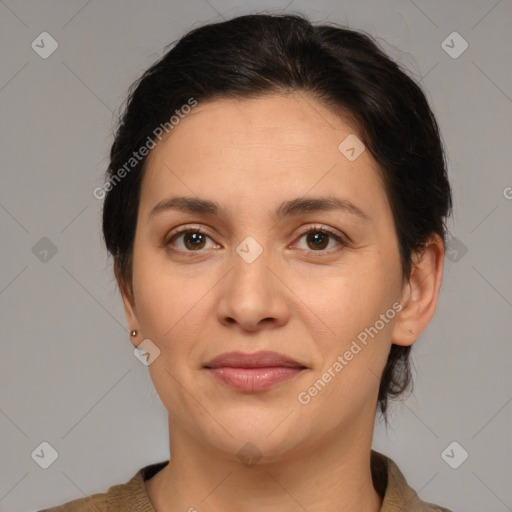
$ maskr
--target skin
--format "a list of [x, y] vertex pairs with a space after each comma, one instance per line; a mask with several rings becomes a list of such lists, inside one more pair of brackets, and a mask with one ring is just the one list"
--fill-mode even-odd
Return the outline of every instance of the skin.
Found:
[[[434, 235], [423, 252], [412, 256], [415, 266], [408, 280], [403, 281], [393, 216], [374, 160], [368, 150], [351, 162], [338, 149], [339, 143], [357, 130], [310, 96], [298, 92], [285, 95], [269, 95], [249, 100], [218, 100], [197, 105], [149, 154], [141, 192], [134, 248], [132, 283], [124, 283], [117, 268], [129, 330], [137, 329], [134, 346], [149, 338], [161, 352], [148, 368], [156, 390], [169, 415], [170, 464], [145, 483], [155, 510], [246, 511], [379, 511], [382, 499], [373, 487], [370, 469], [370, 453], [379, 382], [392, 343], [410, 346], [430, 322], [435, 312], [442, 276], [444, 253], [441, 239]], [[218, 382], [204, 366], [211, 358], [229, 351], [255, 352], [268, 349], [289, 356], [308, 368], [300, 374], [265, 391], [253, 394], [238, 392]], [[403, 308], [307, 405], [300, 404], [296, 396], [309, 388], [347, 350], [359, 333], [377, 321], [397, 300]], [[348, 200], [369, 215], [368, 222], [345, 211], [320, 211], [301, 213], [277, 221], [271, 214], [285, 200], [329, 195]], [[214, 200], [227, 210], [225, 216], [169, 210], [148, 218], [152, 207], [171, 196], [190, 196]], [[344, 246], [328, 235], [320, 250], [306, 231], [320, 226], [350, 237]], [[247, 236], [253, 237], [264, 251], [250, 264], [235, 251]], [[190, 236], [181, 235], [166, 247], [165, 243], [177, 228], [200, 228], [207, 235], [196, 249]], [[236, 455], [248, 442], [255, 444], [262, 459], [249, 468]]]

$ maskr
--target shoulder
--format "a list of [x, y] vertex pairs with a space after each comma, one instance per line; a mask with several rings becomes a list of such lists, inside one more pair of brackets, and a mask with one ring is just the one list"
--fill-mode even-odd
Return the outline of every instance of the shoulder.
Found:
[[383, 499], [381, 512], [390, 512], [400, 510], [411, 512], [451, 512], [451, 511], [438, 505], [422, 501], [417, 494], [407, 483], [406, 479], [397, 466], [391, 459], [380, 453], [372, 451], [371, 457], [372, 473], [374, 480], [374, 485], [383, 490]]
[[146, 491], [145, 480], [149, 479], [160, 470], [167, 465], [169, 461], [164, 461], [140, 468], [129, 481], [123, 484], [111, 486], [106, 493], [90, 495], [90, 496], [74, 500], [58, 506], [38, 511], [39, 512], [109, 512], [125, 510], [145, 512], [155, 512], [153, 508]]
[[102, 512], [108, 510], [107, 493], [95, 494], [85, 498], [77, 499], [61, 505], [39, 511], [40, 512]]

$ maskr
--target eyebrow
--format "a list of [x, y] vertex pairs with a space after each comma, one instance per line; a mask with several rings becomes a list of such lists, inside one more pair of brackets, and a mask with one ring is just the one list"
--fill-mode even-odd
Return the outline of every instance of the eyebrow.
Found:
[[[295, 215], [313, 212], [326, 211], [342, 211], [357, 216], [366, 221], [372, 220], [367, 213], [346, 199], [341, 199], [334, 196], [327, 196], [325, 197], [318, 197], [298, 198], [291, 200], [285, 201], [274, 211], [274, 217], [278, 220]], [[177, 210], [189, 213], [209, 214], [214, 215], [219, 217], [226, 216], [227, 212], [219, 203], [209, 200], [196, 197], [189, 197], [179, 196], [162, 200], [153, 207], [149, 213], [148, 220], [162, 212], [170, 210]]]

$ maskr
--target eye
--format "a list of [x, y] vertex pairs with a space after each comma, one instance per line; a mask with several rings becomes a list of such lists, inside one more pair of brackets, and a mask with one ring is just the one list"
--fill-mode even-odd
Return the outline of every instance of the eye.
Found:
[[[306, 242], [307, 246], [305, 250], [310, 250], [314, 252], [336, 252], [347, 245], [343, 236], [329, 229], [323, 227], [315, 226], [300, 234], [300, 238], [306, 237]], [[325, 250], [329, 243], [329, 238], [333, 239], [342, 247], [335, 248], [332, 250]]]
[[[302, 250], [308, 250], [311, 252], [336, 252], [346, 246], [347, 244], [343, 236], [327, 228], [316, 226], [313, 227], [302, 233], [299, 238], [307, 237], [305, 243], [309, 246]], [[205, 248], [208, 239], [212, 240], [210, 236], [199, 228], [189, 228], [182, 229], [171, 234], [165, 242], [165, 246], [172, 246], [172, 250], [184, 252], [199, 252]], [[333, 239], [340, 247], [329, 250], [325, 250], [329, 243], [329, 238]], [[182, 240], [182, 247], [176, 247], [174, 243], [181, 238]], [[216, 248], [221, 247], [215, 243], [212, 245]]]
[[[173, 245], [176, 240], [183, 237], [183, 247], [176, 249], [186, 252], [197, 252], [205, 247], [206, 239], [212, 239], [204, 232], [197, 228], [189, 228], [180, 230], [170, 235], [170, 236], [165, 243], [165, 246]], [[215, 244], [216, 248], [220, 245]]]

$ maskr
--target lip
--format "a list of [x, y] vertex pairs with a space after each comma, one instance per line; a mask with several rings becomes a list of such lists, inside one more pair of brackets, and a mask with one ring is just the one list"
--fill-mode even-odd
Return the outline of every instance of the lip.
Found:
[[244, 392], [258, 392], [263, 391], [292, 378], [304, 371], [307, 367], [289, 357], [273, 352], [262, 351], [249, 354], [238, 352], [233, 352], [222, 354], [209, 361], [205, 366], [216, 379], [226, 385], [236, 390]]
[[299, 368], [306, 368], [302, 364], [288, 357], [278, 353], [269, 351], [260, 351], [254, 353], [232, 352], [222, 354], [216, 357], [205, 364], [205, 368], [218, 368], [222, 367], [245, 368], [265, 368], [276, 367]]

